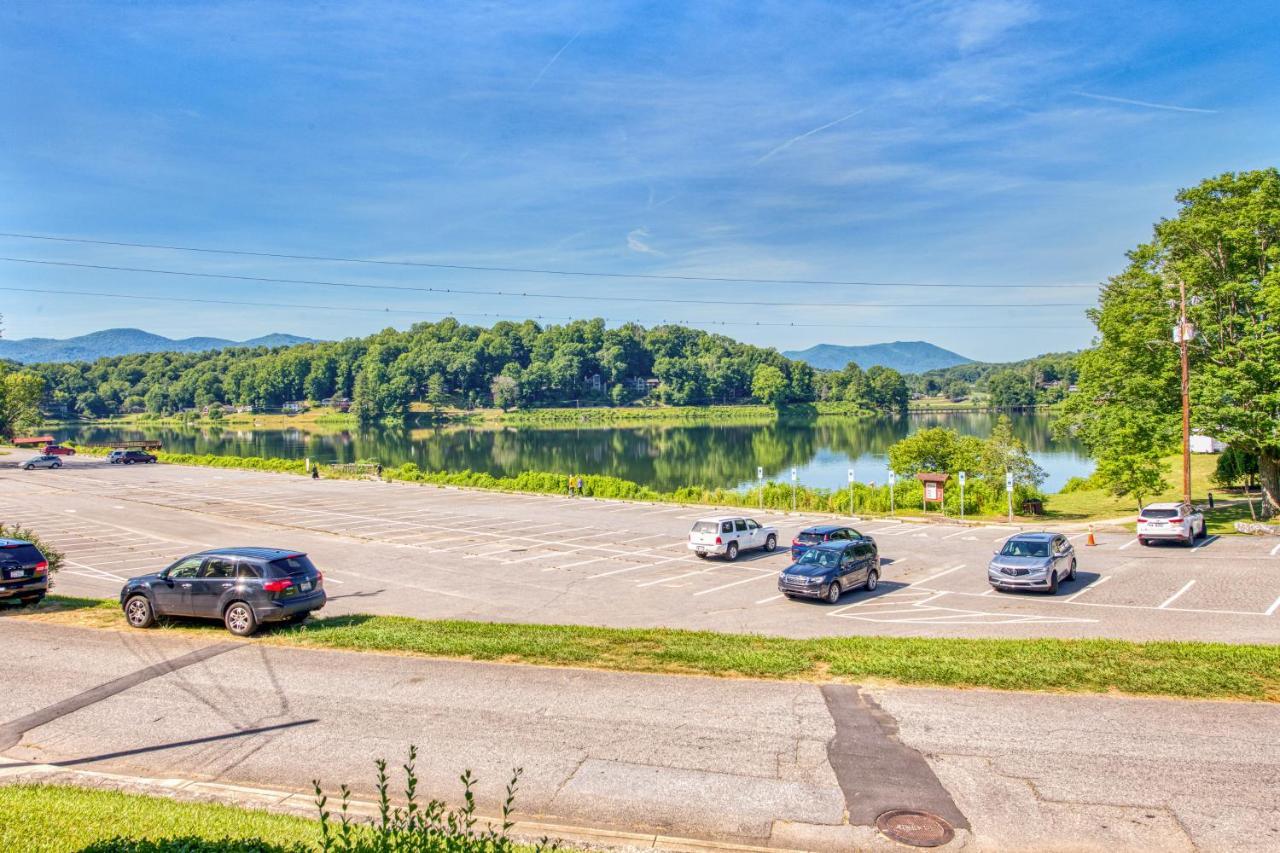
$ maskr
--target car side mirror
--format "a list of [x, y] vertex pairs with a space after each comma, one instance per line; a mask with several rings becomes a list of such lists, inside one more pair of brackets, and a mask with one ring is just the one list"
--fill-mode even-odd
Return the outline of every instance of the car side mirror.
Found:
[[160, 579], [168, 581], [170, 572], [169, 568], [165, 568], [158, 575]]

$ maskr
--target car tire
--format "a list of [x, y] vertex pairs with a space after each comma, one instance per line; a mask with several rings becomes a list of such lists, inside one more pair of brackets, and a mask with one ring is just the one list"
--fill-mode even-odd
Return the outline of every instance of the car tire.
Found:
[[827, 603], [833, 605], [837, 603], [843, 591], [839, 581], [833, 581], [830, 586], [827, 593], [823, 598]]
[[26, 606], [32, 606], [40, 604], [45, 597], [44, 592], [36, 595], [24, 597], [19, 599], [21, 605]]
[[33, 470], [33, 466], [29, 464], [23, 466], [23, 470], [24, 470], [28, 471]]
[[1076, 578], [1077, 562], [1074, 557], [1071, 562], [1069, 572], [1066, 581], [1074, 582]]
[[62, 467], [62, 463], [60, 462], [55, 462], [51, 464], [51, 468], [56, 469]]
[[867, 580], [864, 585], [865, 590], [869, 592], [874, 591], [878, 585], [879, 573], [877, 569], [873, 569], [868, 572]]
[[135, 594], [125, 601], [124, 610], [126, 620], [130, 626], [135, 628], [144, 629], [152, 627], [156, 621], [155, 613], [150, 601], [145, 595]]
[[698, 559], [703, 559], [703, 560], [707, 559], [708, 555], [703, 552], [698, 552], [694, 551], [695, 555]]
[[767, 553], [771, 553], [776, 550], [777, 544], [776, 536], [771, 534], [766, 539], [764, 550]]
[[1151, 544], [1150, 541], [1142, 537], [1137, 537], [1138, 544], [1141, 546], [1148, 546]]
[[1047, 595], [1056, 595], [1059, 588], [1059, 580], [1057, 572], [1055, 570], [1051, 575], [1050, 584], [1047, 590]]
[[731, 542], [726, 546], [725, 558], [731, 562], [737, 559], [739, 552], [739, 548], [736, 542]]
[[245, 637], [251, 636], [258, 629], [258, 622], [252, 609], [246, 602], [236, 601], [230, 604], [224, 612], [224, 624], [228, 631], [236, 636]]

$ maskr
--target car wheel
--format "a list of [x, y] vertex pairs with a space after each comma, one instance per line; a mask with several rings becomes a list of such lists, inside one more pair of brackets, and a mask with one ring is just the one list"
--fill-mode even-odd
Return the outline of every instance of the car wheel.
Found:
[[777, 545], [777, 541], [776, 536], [771, 534], [766, 538], [766, 542], [764, 548], [765, 552], [770, 553], [776, 549]]
[[129, 598], [126, 602], [124, 608], [126, 619], [131, 627], [143, 629], [151, 627], [155, 624], [155, 615], [150, 602], [144, 595], [138, 594]]
[[736, 560], [739, 552], [739, 548], [736, 542], [732, 542], [727, 545], [725, 555], [726, 559], [731, 562]]
[[1067, 578], [1068, 581], [1074, 581], [1076, 578], [1077, 562], [1074, 557], [1070, 564], [1069, 572]]
[[33, 469], [33, 466], [29, 464], [23, 466], [23, 470], [29, 471]]
[[825, 597], [826, 603], [833, 604], [837, 603], [842, 593], [842, 590], [839, 581], [833, 581], [831, 584]]
[[1138, 537], [1137, 539], [1139, 546], [1150, 546], [1150, 541], [1142, 537]]
[[878, 585], [878, 571], [874, 569], [869, 571], [864, 587], [868, 591], [874, 591]]
[[44, 592], [37, 595], [24, 597], [20, 599], [20, 603], [25, 606], [28, 605], [38, 605], [45, 597]]
[[231, 604], [224, 613], [224, 623], [228, 631], [234, 635], [245, 637], [252, 635], [257, 629], [258, 623], [251, 607], [245, 603], [236, 601]]
[[51, 469], [52, 468], [56, 469], [62, 467], [62, 463], [60, 462], [56, 462], [51, 465]]
[[1047, 590], [1048, 595], [1056, 595], [1059, 587], [1059, 579], [1056, 571], [1051, 574], [1050, 584]]

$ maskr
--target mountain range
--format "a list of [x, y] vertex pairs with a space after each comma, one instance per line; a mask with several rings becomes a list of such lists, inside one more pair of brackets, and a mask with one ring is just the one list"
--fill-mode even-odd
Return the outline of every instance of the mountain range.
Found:
[[896, 342], [857, 346], [844, 346], [828, 344], [819, 344], [804, 350], [782, 352], [788, 358], [804, 362], [815, 368], [826, 370], [840, 370], [852, 361], [864, 369], [877, 365], [893, 368], [903, 374], [917, 373], [969, 363], [974, 360], [924, 341], [894, 341]]
[[243, 341], [235, 341], [211, 337], [198, 337], [174, 339], [132, 328], [121, 328], [104, 330], [66, 339], [32, 338], [9, 340], [0, 339], [0, 358], [25, 363], [80, 361], [92, 361], [102, 357], [153, 352], [200, 352], [235, 347], [281, 347], [310, 342], [314, 339], [279, 333], [271, 334]]

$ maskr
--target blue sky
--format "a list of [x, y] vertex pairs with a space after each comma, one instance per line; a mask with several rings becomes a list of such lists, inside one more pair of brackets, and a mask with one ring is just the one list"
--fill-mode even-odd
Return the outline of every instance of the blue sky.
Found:
[[[1043, 285], [1095, 284], [1124, 265], [1124, 251], [1149, 236], [1152, 221], [1172, 213], [1174, 191], [1215, 173], [1276, 165], [1280, 124], [1280, 26], [1270, 3], [1039, 3], [1027, 1], [887, 3], [645, 3], [548, 1], [529, 3], [15, 3], [0, 10], [0, 230], [136, 242], [459, 264], [721, 277], [1015, 285], [1004, 289], [931, 289], [599, 279], [312, 262], [0, 239], [3, 257], [285, 278], [637, 298], [620, 302], [347, 290], [0, 262], [0, 286], [327, 306], [340, 310], [169, 303], [0, 290], [6, 337], [67, 336], [125, 324], [165, 334], [246, 338], [273, 331], [338, 338], [452, 313], [469, 322], [491, 322], [489, 315], [731, 322], [717, 331], [780, 349], [922, 338], [979, 359], [1004, 360], [1087, 345], [1092, 332], [1082, 309], [1095, 291]], [[662, 298], [856, 304], [862, 307], [691, 305], [645, 301]]]

